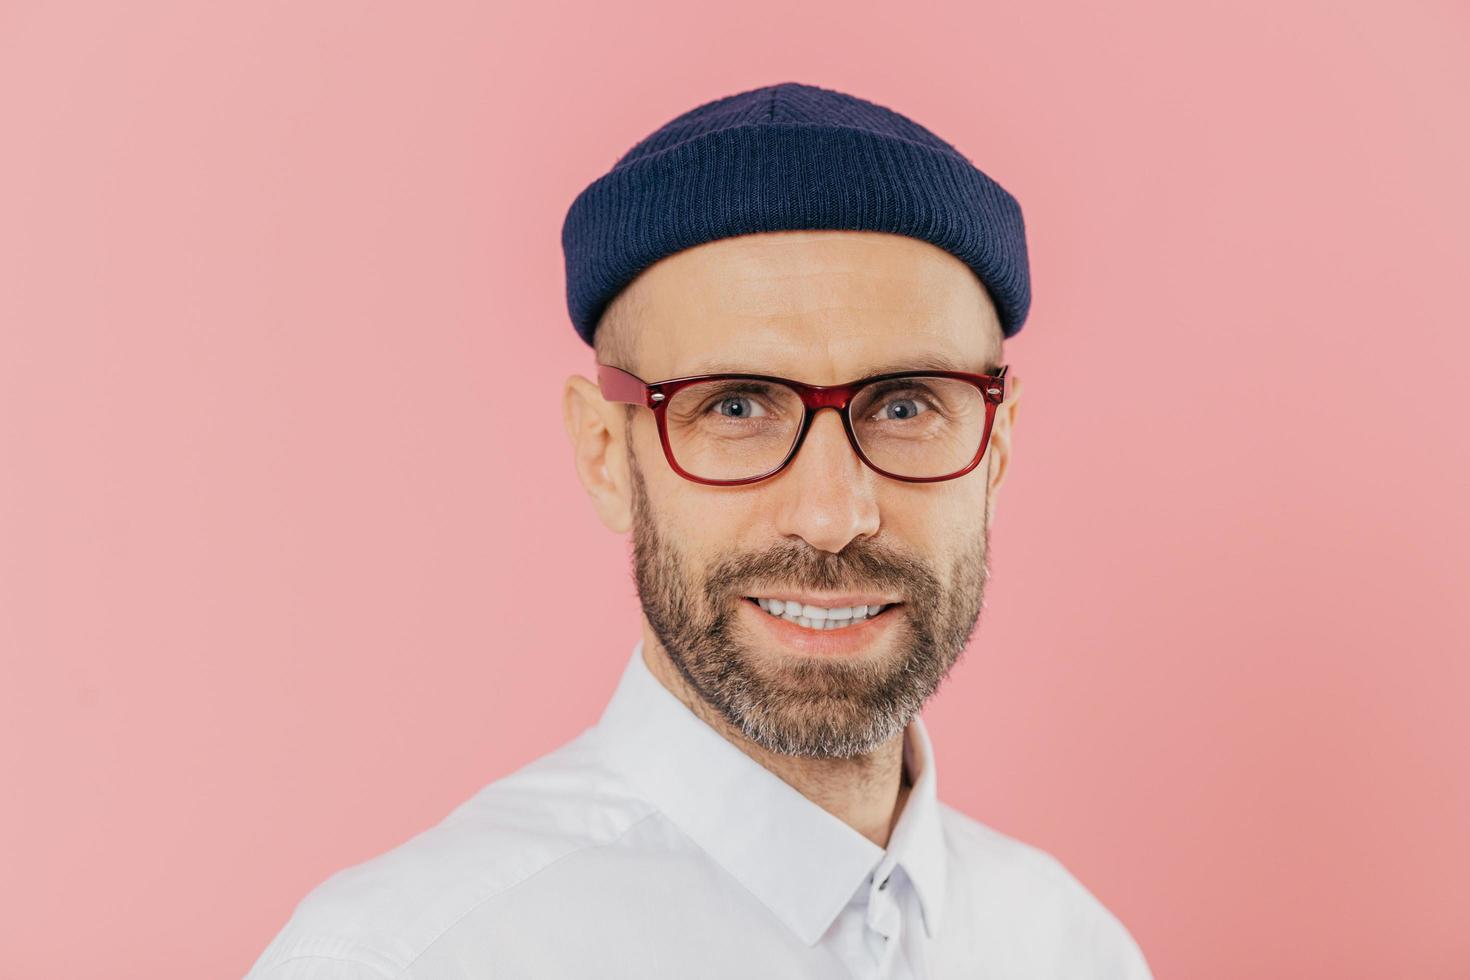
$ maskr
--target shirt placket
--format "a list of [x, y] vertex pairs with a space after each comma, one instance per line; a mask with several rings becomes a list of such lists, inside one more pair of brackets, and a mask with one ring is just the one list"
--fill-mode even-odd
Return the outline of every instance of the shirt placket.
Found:
[[877, 965], [876, 975], [885, 978], [907, 978], [908, 974], [903, 968], [900, 952], [902, 941], [902, 915], [895, 893], [898, 882], [895, 877], [897, 870], [895, 866], [889, 865], [878, 868], [870, 880], [877, 884], [871, 885], [865, 918], [865, 939], [874, 961]]

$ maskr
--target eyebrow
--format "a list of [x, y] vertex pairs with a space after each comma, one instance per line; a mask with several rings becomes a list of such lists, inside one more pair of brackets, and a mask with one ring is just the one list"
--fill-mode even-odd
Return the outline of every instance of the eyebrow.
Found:
[[[872, 367], [855, 380], [862, 380], [884, 374], [921, 370], [949, 371], [995, 375], [1000, 366], [987, 360], [977, 369], [961, 362], [947, 354], [938, 352], [923, 352], [905, 357], [901, 360]], [[756, 369], [747, 364], [743, 365], [725, 361], [719, 361], [705, 364], [680, 376], [690, 376], [704, 374], [773, 374], [768, 370]]]

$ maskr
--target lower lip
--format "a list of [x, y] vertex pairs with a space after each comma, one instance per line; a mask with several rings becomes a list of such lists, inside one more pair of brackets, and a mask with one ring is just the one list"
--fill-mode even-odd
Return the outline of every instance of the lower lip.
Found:
[[871, 647], [890, 627], [896, 619], [899, 604], [891, 604], [877, 615], [846, 627], [819, 630], [810, 628], [770, 615], [752, 600], [741, 598], [741, 605], [747, 608], [748, 614], [759, 620], [762, 628], [783, 646], [806, 655], [836, 657], [856, 655]]

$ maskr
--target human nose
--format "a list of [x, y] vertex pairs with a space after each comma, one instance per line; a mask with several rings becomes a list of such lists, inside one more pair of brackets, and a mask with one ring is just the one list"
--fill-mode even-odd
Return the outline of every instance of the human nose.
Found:
[[864, 464], [849, 441], [838, 410], [817, 411], [796, 456], [776, 483], [785, 497], [777, 519], [779, 532], [801, 537], [816, 549], [837, 553], [857, 536], [872, 535], [879, 529], [879, 515], [876, 492], [879, 475]]

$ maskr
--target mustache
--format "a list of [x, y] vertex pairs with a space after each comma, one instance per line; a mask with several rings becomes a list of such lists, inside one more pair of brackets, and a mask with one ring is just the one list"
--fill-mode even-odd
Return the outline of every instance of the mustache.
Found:
[[855, 540], [840, 552], [825, 552], [792, 542], [756, 553], [727, 555], [710, 564], [706, 576], [707, 599], [715, 607], [732, 592], [745, 596], [761, 589], [784, 588], [815, 592], [850, 592], [875, 591], [896, 595], [906, 603], [932, 607], [941, 594], [941, 583], [927, 563], [872, 540]]

